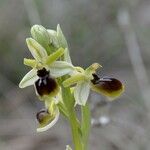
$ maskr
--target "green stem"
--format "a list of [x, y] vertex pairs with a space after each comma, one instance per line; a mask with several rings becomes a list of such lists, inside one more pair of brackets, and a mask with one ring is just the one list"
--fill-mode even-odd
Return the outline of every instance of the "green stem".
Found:
[[76, 118], [75, 112], [71, 112], [70, 115], [70, 122], [72, 133], [74, 143], [75, 149], [76, 150], [82, 150], [82, 145], [81, 138], [79, 132], [78, 126]]
[[74, 150], [84, 150], [82, 149], [83, 147], [82, 148], [81, 134], [79, 132], [80, 128], [79, 130], [79, 125], [78, 120], [75, 113], [74, 106], [74, 99], [69, 88], [66, 88], [62, 87], [62, 93], [63, 101], [66, 107], [68, 114], [69, 121], [71, 126], [72, 133], [74, 145], [74, 148], [75, 146]]
[[90, 115], [91, 117], [90, 110], [88, 104], [84, 105], [86, 106], [81, 106], [82, 120], [81, 128], [82, 134], [83, 148], [83, 150], [87, 150], [88, 144], [89, 135], [91, 124], [91, 119]]

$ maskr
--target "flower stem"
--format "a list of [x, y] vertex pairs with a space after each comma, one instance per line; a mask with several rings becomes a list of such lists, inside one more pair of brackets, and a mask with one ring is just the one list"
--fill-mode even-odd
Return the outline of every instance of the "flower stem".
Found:
[[65, 105], [68, 112], [68, 117], [72, 132], [72, 134], [74, 145], [74, 150], [83, 150], [83, 147], [81, 139], [81, 134], [79, 132], [80, 129], [77, 117], [76, 116], [74, 108], [74, 99], [71, 93], [70, 88], [66, 88], [62, 87], [62, 93], [63, 101]]
[[82, 145], [81, 138], [79, 134], [79, 131], [77, 122], [75, 114], [75, 112], [71, 112], [70, 115], [70, 122], [72, 133], [74, 143], [75, 149], [76, 150], [82, 150], [83, 145], [82, 147]]
[[87, 150], [88, 145], [88, 141], [89, 135], [91, 124], [91, 119], [90, 115], [91, 117], [89, 106], [87, 103], [85, 106], [81, 106], [81, 113], [82, 117], [81, 115], [82, 119], [81, 128], [82, 134], [83, 148], [83, 150]]

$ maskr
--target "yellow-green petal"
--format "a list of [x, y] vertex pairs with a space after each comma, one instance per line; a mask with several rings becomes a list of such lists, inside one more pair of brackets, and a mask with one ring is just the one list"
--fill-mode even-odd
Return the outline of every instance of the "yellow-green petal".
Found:
[[82, 81], [86, 80], [86, 76], [84, 74], [80, 73], [77, 74], [72, 76], [64, 81], [63, 84], [64, 87], [68, 87], [77, 83], [81, 81]]
[[59, 48], [58, 50], [50, 55], [46, 58], [46, 65], [50, 65], [51, 64], [63, 55], [65, 50], [63, 48]]
[[94, 63], [88, 67], [85, 71], [86, 74], [96, 73], [95, 72], [98, 68], [103, 67], [101, 65], [97, 63]]
[[37, 62], [36, 61], [35, 59], [30, 59], [24, 58], [24, 65], [28, 66], [33, 68], [36, 67]]

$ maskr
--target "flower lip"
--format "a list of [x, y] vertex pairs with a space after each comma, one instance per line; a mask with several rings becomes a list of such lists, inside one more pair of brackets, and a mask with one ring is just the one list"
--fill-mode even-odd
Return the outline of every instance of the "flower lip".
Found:
[[96, 82], [93, 83], [92, 81], [92, 90], [93, 90], [105, 96], [106, 96], [112, 100], [118, 97], [123, 93], [124, 89], [124, 87], [122, 83], [117, 79], [109, 77], [105, 77], [101, 78]]
[[106, 77], [102, 77], [104, 78], [100, 78], [99, 82], [103, 89], [104, 89], [110, 92], [116, 91], [122, 88], [122, 83], [118, 80], [114, 78]]
[[36, 90], [38, 94], [38, 95], [42, 96], [45, 95], [54, 94], [55, 95], [56, 94], [58, 90], [58, 86], [56, 81], [54, 81], [56, 80], [52, 78], [48, 76], [49, 77], [39, 78], [35, 83]]
[[37, 71], [37, 73], [38, 77], [42, 77], [41, 78], [49, 76], [49, 71], [48, 71], [44, 68]]
[[123, 92], [124, 90], [124, 86], [121, 81], [120, 81], [117, 79], [110, 77], [104, 77], [100, 78], [95, 74], [93, 74], [93, 79], [91, 81], [92, 90], [101, 94], [107, 97], [108, 97], [109, 100], [113, 100], [120, 96]]
[[37, 75], [39, 78], [36, 82], [35, 80], [35, 85], [36, 91], [39, 96], [47, 95], [51, 95], [55, 96], [58, 92], [59, 90], [58, 85], [55, 79], [50, 76], [49, 71], [48, 71], [44, 68], [42, 69], [37, 71]]
[[93, 74], [91, 75], [93, 75], [93, 79], [90, 81], [95, 85], [96, 85], [105, 90], [111, 92], [118, 90], [122, 88], [122, 83], [118, 80], [114, 78], [109, 77], [105, 77], [101, 78], [97, 76], [99, 75]]

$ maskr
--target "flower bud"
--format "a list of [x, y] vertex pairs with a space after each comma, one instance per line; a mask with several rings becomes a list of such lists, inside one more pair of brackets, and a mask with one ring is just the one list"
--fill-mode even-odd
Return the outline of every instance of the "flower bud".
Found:
[[57, 32], [55, 30], [51, 30], [49, 29], [47, 30], [50, 38], [50, 44], [52, 48], [53, 46], [53, 49], [57, 49], [60, 48], [59, 43], [57, 36]]
[[31, 29], [31, 34], [34, 39], [45, 48], [48, 53], [50, 53], [49, 44], [50, 44], [50, 40], [48, 32], [43, 26], [39, 25], [34, 25]]

